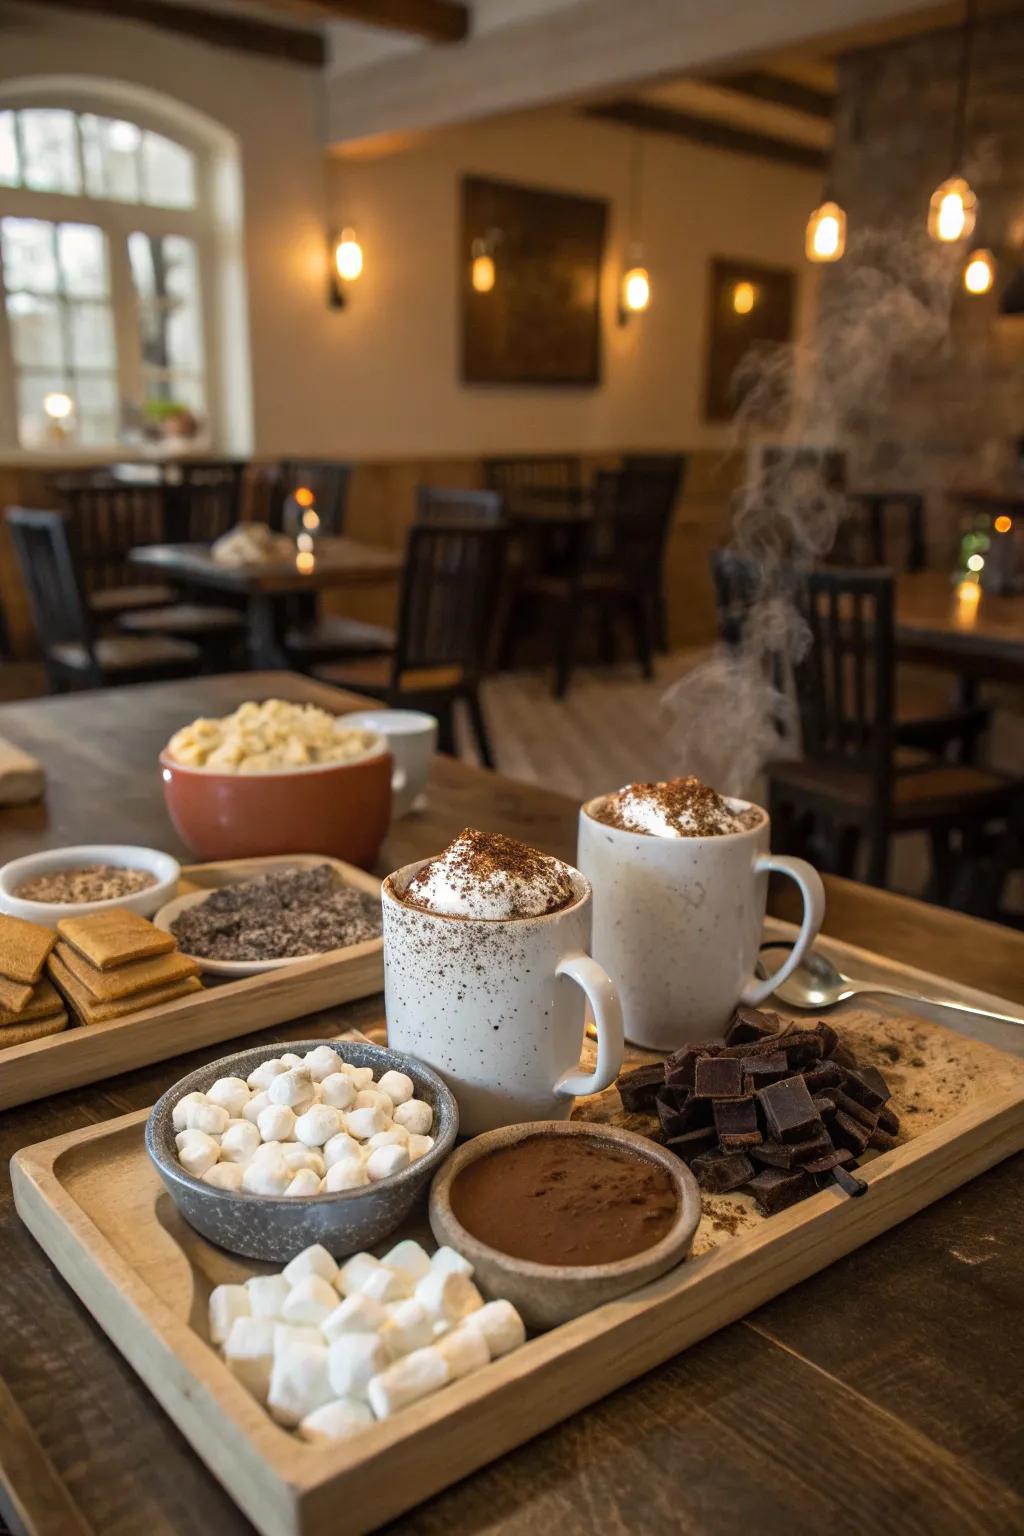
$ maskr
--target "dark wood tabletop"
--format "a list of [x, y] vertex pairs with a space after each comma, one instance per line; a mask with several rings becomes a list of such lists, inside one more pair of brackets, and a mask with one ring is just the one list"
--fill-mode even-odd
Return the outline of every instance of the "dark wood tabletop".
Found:
[[314, 567], [309, 571], [298, 570], [295, 559], [237, 566], [220, 565], [214, 558], [209, 545], [200, 543], [146, 545], [131, 550], [132, 563], [173, 581], [202, 585], [238, 594], [284, 594], [321, 590], [332, 587], [364, 585], [394, 579], [401, 569], [403, 559], [399, 551], [342, 537], [324, 537], [316, 541]]
[[949, 572], [923, 571], [900, 575], [896, 588], [896, 636], [901, 655], [906, 659], [961, 672], [973, 672], [991, 679], [997, 677], [1020, 679], [1024, 674], [1024, 594], [1003, 595], [979, 589], [961, 591]]
[[[1024, 1531], [1024, 1332], [1019, 1325], [1024, 1240], [1023, 1157], [1017, 1157], [661, 1367], [461, 1482], [388, 1527], [395, 1535], [590, 1536], [596, 1530], [659, 1536], [796, 1536], [877, 1531], [883, 1536], [1001, 1536]], [[20, 1225], [5, 1173], [0, 1187], [0, 1468], [9, 1491], [0, 1508], [43, 1536], [92, 1530], [98, 1536], [246, 1536], [252, 1529]], [[145, 842], [181, 852], [161, 800], [155, 755], [174, 729], [195, 716], [223, 714], [247, 698], [277, 696], [346, 708], [365, 703], [295, 676], [250, 674], [88, 694], [0, 708], [0, 734], [34, 751], [48, 770], [46, 803], [0, 811], [3, 857], [84, 838]], [[827, 933], [1024, 1002], [1024, 935], [830, 878]], [[513, 833], [565, 858], [574, 855], [576, 806], [562, 796], [439, 758], [424, 812], [396, 823], [381, 854], [381, 871], [433, 851], [467, 823]], [[224, 1052], [216, 1046], [8, 1112], [0, 1118], [2, 1165], [19, 1147], [150, 1104], [170, 1081]], [[333, 1034], [346, 1025], [379, 1030], [383, 1003], [376, 997], [232, 1043], [233, 1050], [264, 1039]]]

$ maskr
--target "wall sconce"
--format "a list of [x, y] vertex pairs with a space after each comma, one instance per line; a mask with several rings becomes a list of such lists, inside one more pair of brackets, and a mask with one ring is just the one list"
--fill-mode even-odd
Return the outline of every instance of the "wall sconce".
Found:
[[346, 285], [356, 281], [363, 271], [364, 260], [362, 248], [353, 229], [347, 226], [339, 235], [333, 235], [330, 241], [329, 304], [336, 309], [344, 307], [346, 300]]
[[844, 254], [846, 239], [846, 213], [835, 201], [830, 200], [823, 203], [813, 211], [808, 221], [805, 239], [805, 253], [808, 260], [817, 263], [828, 263], [840, 260]]
[[928, 232], [935, 240], [946, 243], [952, 243], [969, 236], [973, 230], [976, 218], [977, 204], [975, 195], [967, 181], [961, 177], [954, 177], [946, 180], [937, 188], [930, 199], [928, 219]]
[[741, 281], [734, 286], [732, 300], [735, 313], [739, 315], [748, 315], [755, 306], [757, 298], [757, 290], [754, 284], [747, 281]]
[[971, 252], [963, 271], [963, 287], [968, 294], [979, 296], [991, 292], [995, 279], [995, 262], [992, 251], [981, 248]]
[[651, 287], [648, 271], [644, 266], [638, 264], [632, 266], [624, 272], [621, 282], [619, 317], [620, 324], [625, 324], [632, 315], [645, 312], [650, 307]]
[[471, 283], [474, 291], [483, 294], [491, 292], [494, 288], [496, 275], [494, 260], [484, 239], [476, 239], [472, 242]]

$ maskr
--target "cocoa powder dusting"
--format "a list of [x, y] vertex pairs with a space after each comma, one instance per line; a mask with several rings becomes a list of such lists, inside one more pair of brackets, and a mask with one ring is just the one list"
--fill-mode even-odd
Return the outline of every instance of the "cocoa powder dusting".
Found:
[[643, 802], [660, 812], [666, 822], [680, 836], [713, 836], [753, 826], [761, 820], [761, 813], [756, 807], [734, 812], [718, 792], [693, 775], [660, 782], [640, 782], [629, 785], [615, 794], [607, 796], [594, 812], [597, 819], [627, 832], [637, 828], [623, 803], [626, 799]]
[[[486, 833], [473, 828], [465, 828], [438, 858], [444, 861], [446, 877], [460, 895], [469, 898], [483, 886], [497, 884], [530, 893], [530, 901], [513, 902], [511, 917], [535, 916], [559, 910], [575, 900], [573, 885], [564, 865], [526, 844], [500, 833]], [[436, 861], [431, 859], [410, 882], [402, 898], [408, 905], [434, 910], [425, 892]]]

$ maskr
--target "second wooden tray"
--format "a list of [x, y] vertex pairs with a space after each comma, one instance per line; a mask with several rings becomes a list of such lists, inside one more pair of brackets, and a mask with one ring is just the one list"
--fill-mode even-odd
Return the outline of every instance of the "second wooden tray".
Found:
[[[0, 1050], [0, 1110], [278, 1024], [303, 1015], [374, 994], [383, 988], [382, 939], [376, 939], [290, 964], [278, 970], [230, 982], [217, 982], [168, 1003], [100, 1024], [72, 1026], [61, 1033]], [[305, 868], [327, 863], [334, 866], [343, 882], [379, 897], [381, 880], [353, 866], [325, 856], [302, 854], [183, 867], [180, 890], [221, 887], [280, 868]]]

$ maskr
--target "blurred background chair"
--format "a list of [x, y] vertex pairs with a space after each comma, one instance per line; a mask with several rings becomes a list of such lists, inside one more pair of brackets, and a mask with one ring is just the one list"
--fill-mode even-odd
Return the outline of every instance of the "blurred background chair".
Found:
[[467, 521], [497, 524], [503, 519], [504, 507], [502, 497], [498, 492], [490, 490], [469, 490], [421, 485], [416, 488], [416, 517], [421, 522], [450, 522]]
[[285, 528], [287, 502], [296, 492], [306, 490], [312, 493], [318, 533], [329, 536], [339, 536], [344, 532], [351, 473], [350, 464], [335, 461], [286, 459], [281, 461], [277, 470], [274, 504], [271, 514], [271, 524], [276, 530], [294, 533], [299, 530]]
[[[622, 461], [623, 472], [628, 476], [644, 477], [650, 485], [652, 491], [659, 481], [670, 508], [669, 527], [676, 505], [682, 496], [685, 484], [687, 457], [684, 453], [672, 454], [626, 454]], [[657, 650], [666, 655], [670, 649], [668, 626], [664, 552], [663, 550], [656, 597], [655, 628]]]

